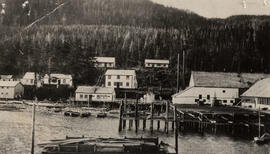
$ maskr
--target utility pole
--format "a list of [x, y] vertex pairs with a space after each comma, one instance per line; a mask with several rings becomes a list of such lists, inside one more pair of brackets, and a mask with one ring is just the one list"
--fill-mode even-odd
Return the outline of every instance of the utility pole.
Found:
[[178, 52], [177, 57], [177, 92], [179, 92], [179, 64], [180, 56]]

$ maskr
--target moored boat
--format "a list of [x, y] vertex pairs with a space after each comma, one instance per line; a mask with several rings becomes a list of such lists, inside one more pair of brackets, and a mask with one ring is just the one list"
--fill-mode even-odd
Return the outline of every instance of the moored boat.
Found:
[[72, 111], [65, 111], [64, 114], [66, 116], [71, 116], [72, 115]]
[[81, 114], [80, 112], [80, 117], [87, 117], [91, 116], [91, 113], [89, 112], [82, 112]]
[[98, 113], [97, 113], [96, 117], [99, 118], [104, 118], [108, 115], [104, 112], [100, 112]]
[[82, 137], [77, 138], [68, 138], [60, 140], [54, 140], [48, 143], [40, 144], [39, 145], [43, 150], [42, 154], [98, 154], [135, 154], [176, 154], [174, 147], [161, 141], [160, 144], [158, 138], [121, 138], [102, 138]]
[[80, 113], [78, 112], [72, 112], [71, 115], [72, 117], [76, 117], [80, 116]]

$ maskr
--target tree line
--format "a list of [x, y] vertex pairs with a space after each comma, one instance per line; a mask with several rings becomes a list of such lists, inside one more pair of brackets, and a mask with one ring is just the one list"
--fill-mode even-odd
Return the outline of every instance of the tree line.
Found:
[[[2, 74], [22, 74], [27, 71], [32, 70], [44, 73], [49, 71], [48, 65], [51, 71], [56, 72], [70, 73], [78, 79], [75, 83], [81, 84], [86, 83], [94, 84], [101, 73], [94, 69], [91, 61], [91, 57], [96, 56], [115, 56], [118, 67], [127, 68], [139, 68], [143, 66], [144, 59], [149, 58], [170, 60], [170, 74], [174, 79], [176, 74], [177, 54], [180, 53], [180, 60], [185, 59], [186, 64], [185, 75], [187, 79], [191, 70], [204, 71], [249, 72], [260, 72], [269, 73], [270, 69], [270, 43], [270, 31], [269, 16], [235, 16], [224, 19], [207, 19], [193, 13], [173, 8], [165, 7], [147, 0], [82, 0], [72, 1], [49, 17], [28, 30], [22, 30], [24, 26], [30, 23], [39, 17], [65, 1], [38, 0], [30, 2], [32, 10], [30, 16], [24, 16], [23, 10], [15, 12], [8, 11], [16, 9], [20, 10], [20, 0], [11, 0], [7, 2], [6, 14], [3, 16], [3, 21], [0, 28], [5, 30], [0, 32], [1, 40], [9, 40], [7, 41], [0, 41], [0, 47], [2, 54], [0, 58], [0, 70]], [[14, 37], [17, 31], [22, 32]], [[176, 85], [173, 83], [168, 83], [165, 85]], [[185, 58], [181, 57], [185, 51]]]

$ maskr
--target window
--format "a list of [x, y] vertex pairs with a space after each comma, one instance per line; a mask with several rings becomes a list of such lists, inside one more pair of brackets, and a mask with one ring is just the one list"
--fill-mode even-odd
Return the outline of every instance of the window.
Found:
[[111, 79], [111, 75], [108, 75], [108, 79]]
[[88, 98], [88, 95], [85, 95], [85, 98]]
[[129, 82], [126, 82], [126, 86], [129, 87]]
[[117, 82], [114, 82], [114, 86], [117, 86]]
[[120, 75], [117, 75], [117, 79], [120, 79]]
[[207, 99], [209, 100], [210, 99], [210, 95], [207, 95]]
[[223, 100], [223, 103], [227, 103], [227, 100]]
[[157, 64], [157, 66], [161, 66], [161, 64]]
[[33, 83], [33, 79], [32, 80], [31, 78], [30, 83]]
[[108, 86], [111, 86], [111, 82], [108, 82]]
[[121, 82], [119, 82], [119, 86], [123, 86], [123, 83]]
[[63, 79], [63, 83], [65, 84], [66, 83], [66, 79]]
[[234, 101], [232, 100], [230, 100], [230, 103], [234, 103]]
[[83, 98], [83, 95], [81, 93], [80, 98]]
[[8, 93], [5, 94], [8, 95]]
[[126, 79], [129, 79], [131, 77], [128, 75], [127, 74]]
[[202, 99], [202, 95], [200, 93], [199, 98], [200, 99]]
[[225, 90], [221, 91], [224, 93], [227, 91]]

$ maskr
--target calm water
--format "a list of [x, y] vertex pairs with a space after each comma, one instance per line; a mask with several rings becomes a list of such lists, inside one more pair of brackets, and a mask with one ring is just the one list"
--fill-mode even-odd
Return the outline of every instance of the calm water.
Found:
[[[81, 135], [98, 137], [99, 136], [107, 137], [132, 136], [137, 136], [133, 131], [126, 131], [118, 133], [118, 118], [112, 118], [98, 119], [93, 116], [89, 118], [69, 117], [65, 117], [60, 113], [54, 113], [36, 112], [36, 144], [45, 142], [51, 139], [65, 138], [66, 135], [71, 136], [81, 136]], [[242, 140], [237, 140], [229, 137], [208, 135], [202, 136], [194, 134], [190, 135], [179, 136], [179, 153], [188, 154], [270, 154], [270, 144], [259, 146], [250, 141]], [[0, 154], [26, 154], [30, 153], [31, 137], [31, 112], [27, 111], [20, 112], [0, 111]], [[174, 139], [172, 131], [167, 135], [162, 134], [162, 132], [155, 132], [152, 136], [157, 136], [164, 141], [174, 145]], [[139, 131], [138, 136], [151, 136], [149, 131]], [[40, 153], [41, 149], [36, 146], [35, 153]]]

